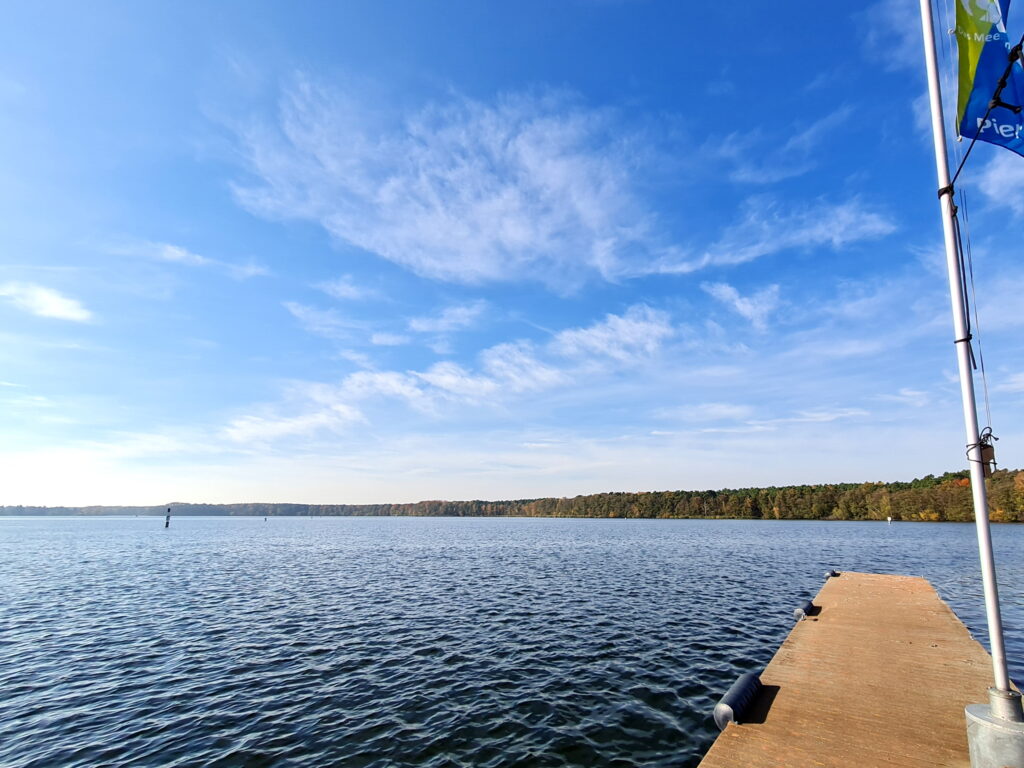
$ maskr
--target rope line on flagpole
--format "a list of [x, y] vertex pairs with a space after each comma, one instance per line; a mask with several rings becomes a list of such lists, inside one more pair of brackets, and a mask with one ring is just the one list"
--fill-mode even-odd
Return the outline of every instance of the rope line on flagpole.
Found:
[[968, 275], [964, 253], [963, 238], [959, 215], [959, 210], [951, 194], [950, 201], [954, 234], [954, 243], [956, 251], [958, 270], [958, 276], [961, 286], [962, 306], [966, 322], [966, 327], [964, 337], [954, 340], [954, 344], [966, 342], [972, 368], [976, 371], [978, 367], [972, 346], [973, 335], [968, 287]]
[[[980, 371], [983, 385], [983, 395], [986, 418], [986, 427], [981, 432], [988, 435], [980, 443], [985, 444], [998, 439], [992, 433], [991, 402], [983, 354], [980, 321], [977, 305], [976, 286], [973, 267], [973, 256], [970, 243], [969, 226], [965, 193], [960, 189], [961, 206], [956, 204], [951, 193], [950, 200], [955, 244], [964, 315], [966, 322], [966, 331], [964, 337], [954, 340], [955, 344], [966, 342], [972, 369]], [[960, 214], [962, 205], [964, 214], [964, 228], [968, 229], [966, 236], [961, 225]], [[978, 354], [977, 357], [972, 346], [977, 332]]]
[[958, 191], [961, 198], [961, 205], [964, 215], [964, 228], [966, 232], [965, 238], [969, 283], [971, 298], [969, 303], [973, 305], [974, 319], [974, 326], [977, 330], [978, 356], [979, 369], [981, 374], [986, 417], [986, 423], [990, 431], [992, 423], [991, 408], [988, 383], [983, 351], [982, 334], [976, 294], [976, 288], [974, 275], [970, 233], [969, 217], [966, 191], [962, 189]]
[[[973, 369], [981, 372], [986, 419], [986, 426], [979, 432], [979, 442], [967, 446], [968, 461], [976, 461], [970, 456], [975, 447], [984, 448], [1000, 439], [994, 435], [992, 427], [991, 404], [982, 348], [980, 322], [978, 310], [969, 229], [969, 216], [967, 215], [966, 196], [963, 190], [959, 190], [964, 214], [964, 225], [968, 230], [966, 238], [961, 228], [959, 212], [961, 207], [955, 204], [950, 184], [950, 201], [956, 253], [966, 329], [965, 337], [954, 340], [955, 344], [966, 342], [970, 363]], [[977, 332], [978, 354], [976, 358], [973, 348], [974, 328]], [[995, 462], [994, 453], [991, 463], [994, 470]], [[979, 460], [983, 464], [989, 463], [984, 459]], [[974, 316], [972, 324], [972, 308]]]

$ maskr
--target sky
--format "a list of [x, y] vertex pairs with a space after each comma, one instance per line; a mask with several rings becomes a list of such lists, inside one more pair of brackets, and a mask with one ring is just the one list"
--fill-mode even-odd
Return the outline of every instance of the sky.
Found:
[[[175, 501], [351, 503], [570, 496], [582, 493], [900, 480], [967, 466], [915, 0], [859, 4], [606, 0], [263, 2], [94, 3], [10, 4], [0, 38], [0, 504], [161, 504]], [[979, 143], [963, 175], [991, 412], [1000, 465], [1022, 467], [1023, 356], [1024, 158]], [[939, 48], [947, 84], [954, 67], [945, 38]]]

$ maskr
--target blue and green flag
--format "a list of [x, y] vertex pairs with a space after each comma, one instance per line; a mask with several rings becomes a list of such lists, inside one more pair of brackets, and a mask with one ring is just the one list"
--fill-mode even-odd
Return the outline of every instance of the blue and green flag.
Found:
[[[959, 74], [957, 111], [959, 132], [963, 137], [972, 138], [1003, 146], [1024, 156], [1024, 112], [1016, 112], [1005, 106], [996, 106], [990, 110], [990, 103], [1009, 62], [1011, 44], [1006, 29], [1006, 21], [1010, 0], [957, 0], [956, 29], [959, 57]], [[1012, 68], [1006, 85], [1000, 96], [1000, 101], [1015, 106], [1024, 106], [1024, 70], [1018, 57]]]

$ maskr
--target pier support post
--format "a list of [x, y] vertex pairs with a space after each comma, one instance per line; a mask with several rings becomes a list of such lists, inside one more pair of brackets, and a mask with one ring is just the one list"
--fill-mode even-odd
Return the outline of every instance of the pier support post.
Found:
[[989, 688], [989, 705], [976, 704], [968, 705], [965, 710], [971, 768], [1024, 768], [1024, 715], [1022, 711], [1021, 694], [1015, 691], [1004, 691], [997, 688]]

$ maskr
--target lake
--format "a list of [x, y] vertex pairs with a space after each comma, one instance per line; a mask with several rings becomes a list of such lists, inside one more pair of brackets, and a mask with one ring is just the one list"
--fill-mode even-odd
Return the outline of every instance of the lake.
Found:
[[[986, 641], [974, 525], [849, 522], [443, 518], [174, 518], [166, 531], [161, 518], [6, 518], [0, 518], [0, 764], [8, 768], [68, 766], [482, 766], [694, 766], [717, 734], [710, 717], [715, 701], [740, 673], [763, 668], [789, 631], [796, 603], [818, 592], [826, 568], [925, 575], [980, 640]], [[1024, 526], [993, 526], [1012, 675], [1024, 679]]]

